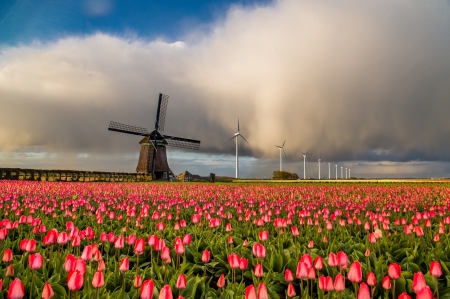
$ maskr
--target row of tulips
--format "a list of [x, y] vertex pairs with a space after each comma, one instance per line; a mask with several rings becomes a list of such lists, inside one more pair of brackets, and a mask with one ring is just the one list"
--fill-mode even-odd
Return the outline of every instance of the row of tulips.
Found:
[[14, 182], [1, 181], [0, 186], [0, 251], [3, 257], [0, 266], [0, 298], [155, 298], [321, 298], [326, 297], [389, 298], [449, 298], [450, 261], [445, 249], [450, 245], [449, 187], [443, 186], [293, 186], [129, 184]]

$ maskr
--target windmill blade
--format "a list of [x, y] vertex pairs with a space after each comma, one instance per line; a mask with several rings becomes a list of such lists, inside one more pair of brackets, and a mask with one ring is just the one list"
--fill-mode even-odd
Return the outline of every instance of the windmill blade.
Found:
[[239, 136], [240, 135], [236, 135], [234, 136], [227, 141], [229, 141]]
[[285, 158], [286, 158], [286, 154], [284, 150], [284, 148], [282, 148]]
[[283, 143], [282, 147], [284, 147], [286, 141], [286, 139]]
[[239, 117], [238, 120], [238, 134], [240, 132], [239, 123]]
[[243, 135], [240, 134], [236, 136], [240, 136], [249, 144], [248, 142]]
[[164, 131], [165, 120], [169, 96], [160, 93], [159, 96], [157, 113], [156, 118], [155, 126], [155, 130]]
[[109, 124], [108, 130], [124, 133], [135, 135], [144, 136], [149, 135], [149, 131], [145, 128], [137, 127], [123, 124], [112, 121], [110, 121], [110, 126]]
[[174, 147], [183, 148], [188, 149], [199, 150], [200, 146], [200, 141], [198, 140], [189, 139], [178, 137], [165, 135], [164, 138], [168, 145]]

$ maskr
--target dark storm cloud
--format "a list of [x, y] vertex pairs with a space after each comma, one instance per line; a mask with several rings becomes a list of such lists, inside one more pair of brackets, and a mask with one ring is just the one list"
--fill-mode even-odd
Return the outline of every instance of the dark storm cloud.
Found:
[[237, 130], [237, 117], [241, 122], [241, 132], [251, 145], [241, 143], [240, 154], [263, 159], [278, 158], [278, 150], [273, 146], [286, 140], [287, 161], [301, 161], [301, 151], [310, 150], [310, 158], [315, 161], [320, 155], [324, 161], [416, 161], [450, 161], [450, 34], [450, 6], [444, 1], [309, 1], [285, 0], [266, 7], [232, 8], [225, 19], [206, 32], [191, 32], [183, 42], [148, 41], [109, 36], [101, 34], [85, 37], [69, 37], [50, 44], [39, 44], [3, 49], [0, 56], [0, 150], [12, 152], [24, 147], [38, 146], [49, 152], [58, 152], [74, 156], [81, 152], [96, 156], [103, 154], [116, 156], [137, 153], [139, 137], [106, 131], [110, 120], [149, 128], [153, 126], [158, 92], [170, 94], [165, 133], [202, 140], [201, 152], [215, 154], [234, 154], [234, 142], [229, 140]]

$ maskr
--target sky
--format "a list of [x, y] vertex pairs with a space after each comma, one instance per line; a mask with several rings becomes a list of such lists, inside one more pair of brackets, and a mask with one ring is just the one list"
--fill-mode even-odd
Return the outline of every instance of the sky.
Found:
[[329, 162], [331, 178], [335, 176], [335, 165], [350, 168], [354, 177], [450, 177], [450, 0], [423, 1], [419, 0], [357, 0], [199, 1], [132, 1], [95, 0], [73, 1], [0, 1], [0, 167], [10, 167], [134, 172], [139, 154], [139, 137], [107, 131], [110, 120], [151, 129], [155, 118], [158, 93], [170, 95], [164, 133], [202, 141], [200, 151], [168, 150], [169, 164], [175, 174], [187, 170], [193, 173], [235, 176], [235, 142], [229, 140], [236, 132], [239, 117], [241, 132], [249, 142], [239, 141], [240, 176], [248, 178], [269, 178], [279, 167], [279, 151], [275, 146], [286, 142], [283, 169], [303, 176], [303, 152], [308, 151], [306, 177], [317, 178], [321, 158], [321, 175], [327, 177]]

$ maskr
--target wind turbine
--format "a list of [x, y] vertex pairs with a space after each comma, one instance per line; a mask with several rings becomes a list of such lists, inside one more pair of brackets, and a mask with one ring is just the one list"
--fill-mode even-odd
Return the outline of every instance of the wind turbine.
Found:
[[330, 162], [328, 162], [329, 170], [328, 180], [330, 180], [331, 176], [330, 175], [331, 171], [330, 173], [330, 164], [331, 166]]
[[345, 168], [345, 179], [347, 179], [347, 168]]
[[319, 179], [320, 181], [320, 176], [321, 164], [321, 160], [320, 155], [318, 160], [319, 172]]
[[350, 173], [350, 169], [348, 169], [349, 173], [349, 180], [351, 178]]
[[286, 158], [285, 150], [284, 152], [284, 147], [286, 140], [284, 141], [282, 146], [279, 146], [275, 145], [275, 147], [279, 148], [280, 152], [280, 171], [282, 171], [282, 150]]
[[239, 174], [238, 154], [238, 137], [240, 136], [244, 141], [248, 143], [248, 142], [242, 134], [240, 134], [239, 119], [238, 120], [238, 132], [234, 134], [234, 136], [233, 137], [229, 139], [229, 141], [235, 138], [236, 140], [236, 178], [238, 178]]
[[338, 166], [336, 163], [335, 167], [336, 165], [336, 181], [338, 178]]
[[341, 179], [343, 179], [343, 166], [341, 166]]
[[306, 179], [306, 157], [309, 151], [308, 151], [305, 153], [302, 152], [302, 154], [304, 158], [304, 179]]

